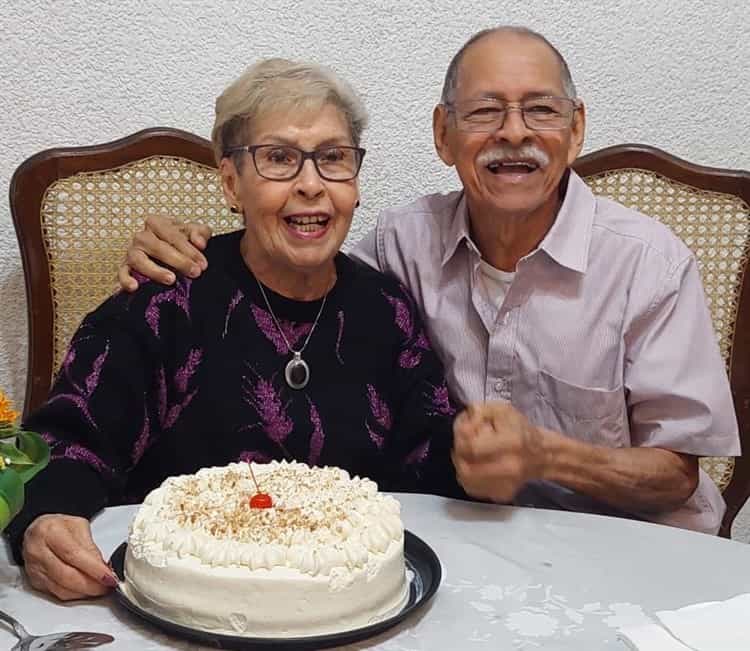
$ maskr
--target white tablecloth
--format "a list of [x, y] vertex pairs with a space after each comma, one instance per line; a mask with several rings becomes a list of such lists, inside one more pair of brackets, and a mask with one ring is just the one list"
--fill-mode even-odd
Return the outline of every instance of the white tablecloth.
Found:
[[[655, 611], [673, 609], [701, 601], [722, 600], [750, 590], [750, 545], [662, 526], [612, 518], [535, 509], [503, 507], [459, 502], [425, 495], [396, 495], [402, 503], [405, 526], [426, 541], [435, 550], [443, 563], [444, 581], [429, 607], [389, 632], [345, 649], [381, 649], [389, 651], [484, 650], [624, 651], [616, 636], [616, 627], [651, 622]], [[121, 609], [112, 598], [63, 605], [31, 591], [18, 568], [10, 564], [6, 550], [0, 547], [0, 608], [20, 619], [33, 634], [78, 629], [105, 632], [115, 635], [115, 642], [102, 648], [145, 651], [204, 648], [163, 634]], [[93, 521], [94, 536], [106, 557], [126, 538], [127, 528], [136, 507], [119, 507], [106, 510]], [[10, 648], [14, 642], [12, 634], [0, 629], [0, 649]]]

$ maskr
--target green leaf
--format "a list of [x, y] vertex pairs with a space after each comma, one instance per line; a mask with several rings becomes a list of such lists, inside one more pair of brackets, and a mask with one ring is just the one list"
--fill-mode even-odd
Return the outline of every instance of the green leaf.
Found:
[[8, 503], [1, 495], [0, 498], [0, 532], [2, 532], [9, 523], [12, 517]]
[[9, 443], [0, 443], [0, 454], [5, 462], [6, 464], [32, 466], [35, 462], [25, 453], [14, 445]]
[[18, 429], [14, 426], [9, 424], [0, 424], [0, 439], [5, 439], [15, 437]]
[[17, 472], [11, 468], [6, 468], [0, 471], [0, 500], [4, 500], [7, 504], [11, 519], [20, 511], [23, 505], [24, 497], [24, 490], [23, 483]]
[[33, 465], [17, 469], [20, 476], [25, 484], [29, 481], [48, 464], [50, 457], [50, 452], [48, 444], [38, 433], [25, 431], [18, 431], [18, 445], [20, 449], [26, 456], [32, 460]]

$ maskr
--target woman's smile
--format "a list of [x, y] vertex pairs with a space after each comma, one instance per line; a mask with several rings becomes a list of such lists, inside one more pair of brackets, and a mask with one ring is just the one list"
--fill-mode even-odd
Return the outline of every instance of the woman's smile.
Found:
[[324, 236], [329, 232], [332, 221], [332, 214], [325, 212], [302, 212], [284, 216], [283, 219], [287, 227], [288, 232], [294, 237], [306, 240], [314, 239], [318, 239]]

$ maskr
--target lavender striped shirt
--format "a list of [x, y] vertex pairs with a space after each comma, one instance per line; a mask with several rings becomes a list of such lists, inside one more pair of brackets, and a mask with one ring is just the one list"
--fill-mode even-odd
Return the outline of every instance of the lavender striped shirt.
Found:
[[[501, 306], [490, 304], [482, 285], [479, 251], [470, 237], [466, 204], [462, 192], [425, 196], [411, 204], [382, 212], [375, 230], [352, 253], [374, 267], [395, 275], [410, 289], [423, 310], [429, 335], [443, 361], [451, 389], [462, 402], [508, 399], [534, 423], [588, 442], [611, 447], [653, 446], [696, 455], [739, 455], [741, 446], [727, 377], [706, 304], [696, 261], [687, 247], [663, 224], [594, 194], [573, 171], [557, 220], [538, 247], [519, 261], [514, 279]], [[701, 470], [699, 486], [689, 501], [676, 511], [640, 515], [651, 520], [712, 533], [718, 531], [726, 505], [712, 480]], [[597, 510], [597, 503], [554, 484], [538, 486], [552, 502], [567, 507]]]

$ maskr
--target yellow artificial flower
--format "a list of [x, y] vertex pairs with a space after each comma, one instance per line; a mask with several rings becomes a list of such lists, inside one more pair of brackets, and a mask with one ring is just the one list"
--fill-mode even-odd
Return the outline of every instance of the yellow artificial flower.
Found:
[[12, 407], [13, 406], [11, 402], [4, 392], [0, 391], [0, 425], [4, 424], [9, 425], [15, 422], [21, 412], [14, 411]]

